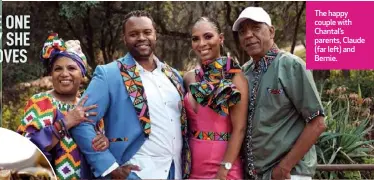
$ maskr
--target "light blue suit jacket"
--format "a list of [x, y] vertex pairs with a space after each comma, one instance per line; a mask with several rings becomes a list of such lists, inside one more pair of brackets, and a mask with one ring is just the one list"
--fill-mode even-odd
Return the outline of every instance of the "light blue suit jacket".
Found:
[[[121, 165], [128, 161], [139, 149], [145, 140], [143, 130], [131, 100], [128, 94], [121, 75], [117, 62], [115, 61], [106, 65], [101, 65], [96, 68], [94, 75], [87, 89], [82, 97], [89, 96], [84, 106], [96, 104], [99, 106], [91, 112], [98, 112], [98, 116], [93, 116], [88, 119], [94, 120], [96, 124], [100, 119], [104, 118], [105, 130], [105, 134], [108, 139], [117, 138], [127, 138], [127, 141], [123, 141], [111, 142], [108, 150], [101, 152], [96, 152], [92, 147], [92, 141], [96, 135], [93, 124], [89, 123], [82, 123], [71, 129], [71, 134], [82, 152], [85, 156], [95, 176], [99, 177], [115, 162]], [[129, 52], [127, 55], [119, 60], [129, 65], [136, 64]], [[182, 79], [178, 74], [178, 78], [181, 84], [182, 83]]]

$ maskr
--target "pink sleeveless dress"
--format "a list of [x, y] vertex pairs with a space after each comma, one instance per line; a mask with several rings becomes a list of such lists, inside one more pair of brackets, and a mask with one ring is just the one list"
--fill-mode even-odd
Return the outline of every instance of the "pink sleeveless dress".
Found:
[[[205, 108], [198, 103], [197, 113], [195, 113], [189, 101], [190, 93], [188, 93], [184, 99], [188, 121], [190, 131], [191, 129], [192, 134], [189, 141], [190, 149], [191, 147], [192, 165], [190, 179], [211, 179], [215, 177], [221, 165], [228, 143], [228, 135], [232, 129], [230, 118], [230, 116], [222, 116], [217, 113], [207, 106]], [[243, 179], [243, 173], [241, 159], [238, 157], [228, 174], [227, 179]]]

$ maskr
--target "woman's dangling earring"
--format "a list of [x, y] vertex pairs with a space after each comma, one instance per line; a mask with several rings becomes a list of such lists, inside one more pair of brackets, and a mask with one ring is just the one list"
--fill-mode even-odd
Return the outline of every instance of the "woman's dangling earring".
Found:
[[223, 42], [221, 45], [221, 56], [225, 56], [224, 47]]

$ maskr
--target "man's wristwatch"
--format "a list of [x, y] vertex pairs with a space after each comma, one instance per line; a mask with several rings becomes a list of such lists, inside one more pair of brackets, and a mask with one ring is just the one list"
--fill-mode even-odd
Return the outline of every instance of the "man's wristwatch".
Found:
[[226, 162], [221, 162], [220, 165], [222, 165], [226, 170], [230, 170], [232, 167], [232, 163]]

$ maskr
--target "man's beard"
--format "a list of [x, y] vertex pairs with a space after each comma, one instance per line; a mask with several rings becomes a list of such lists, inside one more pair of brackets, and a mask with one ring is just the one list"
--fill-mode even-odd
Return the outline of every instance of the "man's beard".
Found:
[[138, 49], [133, 48], [131, 49], [130, 50], [130, 54], [131, 52], [132, 56], [137, 57], [147, 57], [151, 56], [151, 55], [153, 52], [153, 50], [151, 49], [147, 52], [146, 53], [142, 52], [142, 53], [137, 50]]
[[149, 46], [149, 50], [145, 51], [140, 51], [135, 47], [137, 46], [133, 46], [129, 48], [129, 53], [130, 51], [131, 55], [135, 57], [146, 58], [152, 55], [154, 51], [154, 44], [153, 46], [149, 40], [148, 42]]

